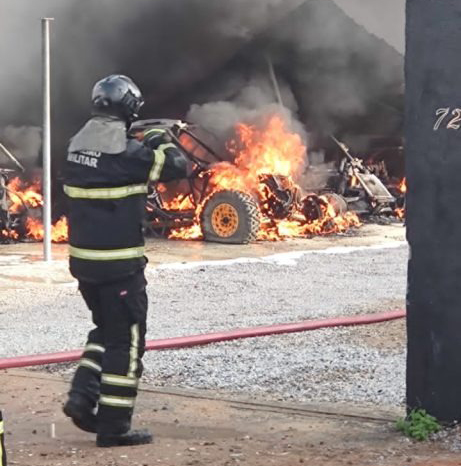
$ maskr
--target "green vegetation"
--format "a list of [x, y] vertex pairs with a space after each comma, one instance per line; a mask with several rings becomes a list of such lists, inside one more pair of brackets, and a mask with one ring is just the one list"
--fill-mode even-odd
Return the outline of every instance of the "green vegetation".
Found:
[[440, 431], [441, 426], [435, 417], [431, 416], [424, 409], [413, 409], [406, 418], [399, 419], [396, 424], [397, 429], [409, 437], [421, 441], [427, 440], [430, 434]]

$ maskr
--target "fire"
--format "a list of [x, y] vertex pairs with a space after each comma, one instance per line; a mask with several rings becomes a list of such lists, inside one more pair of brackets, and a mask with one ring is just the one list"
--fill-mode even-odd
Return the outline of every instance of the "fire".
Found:
[[[41, 209], [43, 206], [43, 197], [41, 193], [41, 182], [37, 179], [32, 182], [26, 182], [17, 177], [15, 177], [8, 182], [9, 197], [10, 201], [9, 212], [13, 215], [24, 216], [25, 237], [36, 240], [42, 240], [44, 236], [44, 229], [41, 219], [33, 217], [29, 211], [33, 209]], [[52, 242], [63, 242], [67, 241], [68, 235], [68, 229], [67, 220], [64, 216], [52, 226]], [[1, 230], [0, 237], [17, 240], [20, 236], [18, 232], [14, 230]]]
[[172, 231], [168, 237], [169, 239], [192, 240], [202, 239], [203, 237], [200, 225], [196, 221], [192, 226], [188, 227], [184, 227], [172, 230]]
[[405, 208], [396, 208], [394, 211], [395, 216], [399, 219], [401, 219], [401, 220], [405, 218]]
[[326, 235], [336, 233], [341, 233], [346, 231], [352, 227], [360, 227], [362, 224], [357, 215], [353, 212], [348, 212], [339, 216], [325, 198], [325, 204], [322, 208], [323, 212], [323, 218], [307, 224], [305, 220], [283, 220], [267, 226], [263, 225], [258, 235], [258, 240], [267, 240], [276, 241], [280, 239], [286, 239], [296, 237], [308, 237]]
[[[399, 207], [394, 209], [394, 214], [397, 218], [402, 219], [406, 218], [405, 217], [405, 203], [403, 203], [403, 207]], [[403, 197], [404, 196], [405, 196], [407, 192], [406, 176], [401, 181], [398, 186], [398, 188]]]
[[194, 209], [194, 205], [193, 203], [190, 195], [186, 196], [187, 195], [179, 195], [179, 196], [175, 198], [170, 201], [164, 201], [163, 203], [164, 207], [168, 210], [180, 210], [178, 211], [185, 210]]
[[[293, 237], [302, 237], [342, 232], [353, 226], [361, 226], [360, 221], [355, 213], [349, 212], [344, 215], [338, 215], [326, 199], [323, 199], [322, 214], [321, 219], [310, 222], [300, 213], [290, 212], [287, 219], [278, 219], [273, 210], [273, 196], [265, 181], [272, 175], [276, 175], [284, 187], [300, 197], [301, 189], [294, 181], [301, 173], [306, 161], [307, 149], [299, 135], [289, 131], [281, 117], [274, 115], [260, 128], [242, 123], [236, 126], [236, 138], [228, 143], [228, 150], [235, 156], [234, 163], [222, 162], [212, 166], [210, 179], [211, 193], [225, 189], [237, 190], [252, 194], [258, 201], [263, 218], [258, 236], [259, 240], [278, 240]], [[176, 229], [170, 234], [170, 238], [181, 239], [202, 239], [202, 234], [199, 224], [199, 214], [193, 226]]]
[[[57, 243], [62, 242], [66, 242], [68, 238], [68, 225], [66, 217], [61, 217], [52, 227], [51, 238], [52, 236], [52, 241]], [[27, 237], [37, 240], [42, 240], [44, 236], [44, 228], [41, 220], [32, 218], [28, 218], [26, 221], [27, 233]]]
[[9, 230], [3, 229], [1, 230], [0, 231], [0, 238], [2, 237], [8, 239], [16, 240], [19, 239], [19, 235], [16, 231], [12, 230]]
[[235, 157], [234, 164], [222, 162], [213, 167], [213, 175], [211, 181], [216, 188], [241, 190], [247, 192], [257, 192], [260, 184], [260, 176], [268, 174], [275, 174], [283, 176], [295, 176], [299, 174], [305, 162], [306, 148], [298, 134], [290, 133], [286, 130], [284, 121], [278, 116], [273, 116], [269, 120], [265, 128], [261, 129], [245, 124], [239, 124], [236, 129], [237, 139], [232, 141], [228, 144], [228, 149]]
[[33, 180], [35, 181], [27, 186], [23, 183], [19, 177], [15, 177], [7, 184], [10, 192], [12, 204], [10, 208], [10, 213], [18, 213], [26, 207], [29, 208], [37, 208], [43, 206], [43, 198], [40, 192], [41, 189], [39, 180]]
[[398, 188], [402, 194], [405, 194], [407, 192], [406, 177], [404, 177], [400, 183], [398, 187]]

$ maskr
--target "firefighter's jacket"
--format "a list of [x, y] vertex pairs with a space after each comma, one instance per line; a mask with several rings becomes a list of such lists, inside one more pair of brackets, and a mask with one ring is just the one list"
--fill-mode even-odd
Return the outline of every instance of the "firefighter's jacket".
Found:
[[125, 123], [118, 119], [106, 116], [96, 116], [87, 122], [85, 126], [71, 139], [66, 164], [64, 190], [68, 198], [69, 243], [70, 269], [73, 276], [80, 280], [92, 283], [100, 283], [122, 279], [145, 267], [143, 224], [149, 182], [164, 181], [162, 174], [166, 172], [168, 179], [185, 177], [185, 165], [176, 168], [169, 160], [178, 160], [178, 153], [184, 159], [178, 148], [170, 142], [166, 141], [164, 131], [154, 129], [154, 139], [150, 138], [150, 148], [135, 139], [128, 138]]

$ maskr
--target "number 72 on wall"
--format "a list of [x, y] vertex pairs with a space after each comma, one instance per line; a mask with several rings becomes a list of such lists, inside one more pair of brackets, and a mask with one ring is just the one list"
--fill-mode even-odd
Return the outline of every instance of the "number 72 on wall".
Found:
[[[447, 129], [452, 129], [457, 130], [461, 128], [461, 108], [455, 108], [451, 113], [450, 118], [446, 126]], [[438, 131], [444, 121], [450, 113], [451, 108], [440, 108], [436, 110], [436, 117], [438, 117], [434, 125], [433, 130]]]

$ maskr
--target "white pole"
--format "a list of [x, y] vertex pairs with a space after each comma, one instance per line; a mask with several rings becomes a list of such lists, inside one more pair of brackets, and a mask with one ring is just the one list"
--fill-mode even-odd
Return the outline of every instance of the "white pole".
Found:
[[51, 101], [50, 97], [51, 93], [50, 78], [51, 78], [50, 65], [50, 22], [54, 19], [50, 18], [42, 18], [42, 48], [43, 70], [43, 195], [44, 199], [43, 210], [43, 223], [44, 229], [43, 250], [44, 260], [49, 263], [52, 259], [51, 250]]

